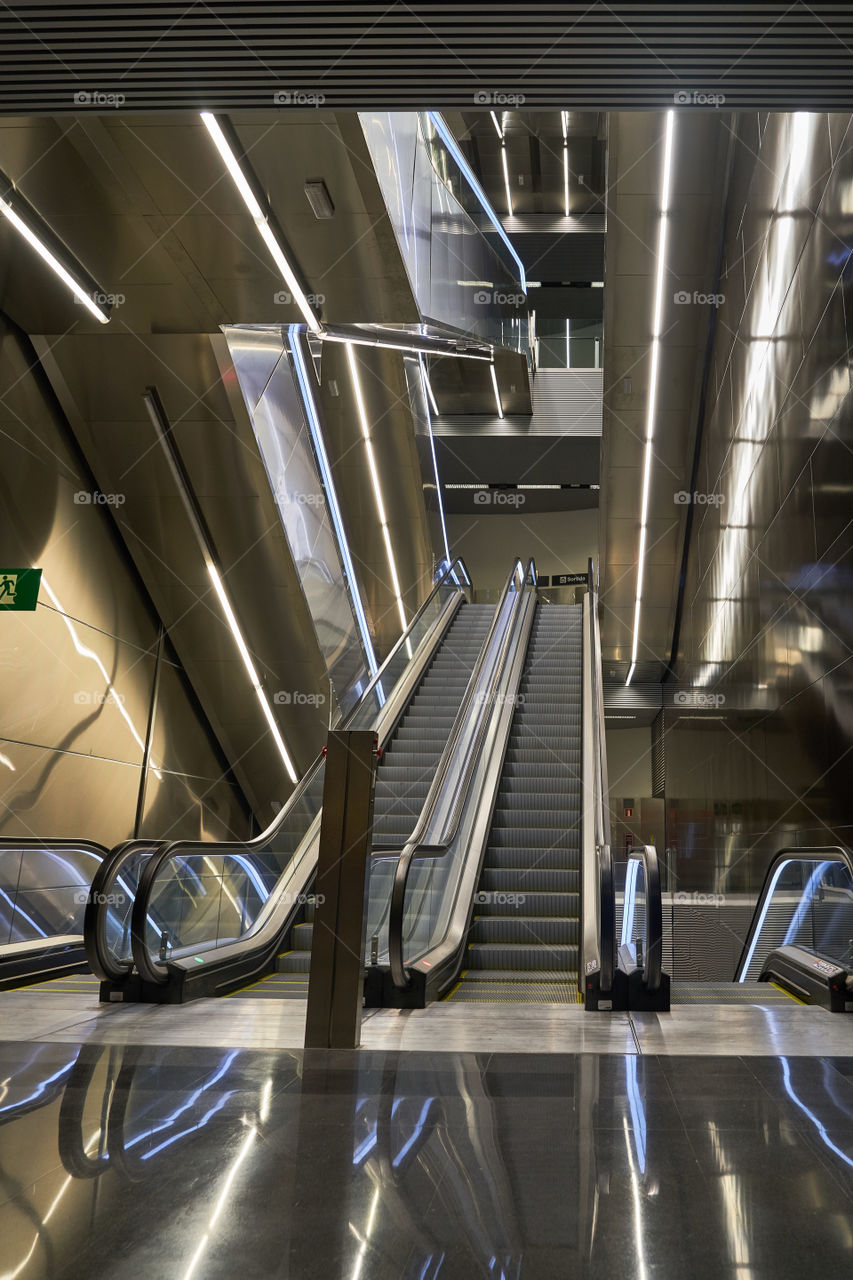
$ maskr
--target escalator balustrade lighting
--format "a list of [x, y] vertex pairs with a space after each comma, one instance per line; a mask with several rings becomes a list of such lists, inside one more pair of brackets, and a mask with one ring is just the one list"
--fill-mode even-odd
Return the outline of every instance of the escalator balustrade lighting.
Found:
[[666, 113], [664, 136], [664, 154], [661, 187], [651, 348], [650, 352], [651, 360], [647, 406], [646, 435], [644, 449], [639, 545], [637, 560], [637, 575], [631, 659], [626, 685], [630, 684], [637, 662], [639, 647], [641, 611], [643, 591], [654, 433], [656, 416], [663, 309], [663, 295], [669, 225], [673, 145], [675, 129], [675, 112], [671, 110]]
[[227, 594], [215, 560], [211, 541], [206, 531], [201, 513], [197, 508], [181, 463], [172, 443], [169, 425], [155, 388], [149, 388], [143, 396], [143, 401], [165, 456], [197, 541], [207, 572], [270, 731], [290, 779], [295, 784], [299, 779], [289, 752], [284, 742]]
[[360, 426], [365, 446], [380, 526], [382, 531], [392, 585], [399, 613], [402, 629], [405, 631], [407, 625], [393, 549], [391, 542], [388, 522], [379, 480], [362, 391], [354, 347], [351, 343], [346, 343], [347, 358]]
[[103, 325], [110, 321], [110, 311], [106, 293], [98, 288], [93, 282], [86, 284], [88, 274], [81, 264], [68, 253], [64, 254], [65, 262], [45, 242], [52, 237], [47, 226], [41, 232], [33, 225], [39, 217], [17, 194], [8, 179], [0, 175], [3, 193], [0, 197], [0, 212], [75, 296], [78, 301]]
[[301, 398], [313, 444], [344, 569], [348, 581], [352, 603], [370, 676], [376, 675], [378, 667], [356, 575], [338, 501], [337, 494], [312, 391], [308, 372], [299, 341], [299, 326], [293, 325], [288, 328], [288, 337]]
[[322, 329], [320, 321], [309, 302], [296, 274], [270, 224], [269, 215], [265, 213], [253, 189], [253, 184], [248, 175], [241, 166], [216, 116], [209, 112], [201, 112], [201, 118], [211, 137], [254, 223], [272, 258], [282, 275], [309, 328], [313, 333], [320, 333]]

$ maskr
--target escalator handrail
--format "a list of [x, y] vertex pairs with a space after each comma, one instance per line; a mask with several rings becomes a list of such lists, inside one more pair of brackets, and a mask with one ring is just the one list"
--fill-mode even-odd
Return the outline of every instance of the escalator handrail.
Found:
[[845, 863], [853, 879], [853, 853], [847, 846], [837, 845], [827, 846], [806, 846], [781, 848], [772, 858], [766, 872], [761, 890], [758, 897], [744, 945], [735, 970], [734, 982], [742, 982], [749, 966], [755, 936], [763, 921], [765, 900], [774, 882], [777, 871], [782, 863], [788, 861], [820, 859], [826, 855], [833, 855], [825, 860]]
[[[608, 783], [601, 672], [601, 650], [598, 614], [598, 594], [592, 557], [588, 559], [587, 581], [589, 612], [589, 634], [584, 637], [584, 651], [590, 674], [590, 696], [592, 791], [593, 834], [595, 849], [595, 871], [597, 879], [597, 905], [598, 961], [600, 993], [605, 994], [611, 992], [616, 966], [615, 884], [612, 863]], [[589, 870], [582, 852], [581, 865], [580, 904], [583, 913], [585, 903], [584, 878]], [[581, 991], [586, 975], [585, 965], [580, 965], [578, 978]], [[584, 926], [582, 918], [580, 936], [584, 939]]]
[[[470, 746], [457, 781], [453, 807], [441, 844], [427, 845], [423, 843], [425, 833], [431, 823], [436, 804], [447, 779], [456, 748], [471, 715], [480, 679], [499, 625], [505, 602], [512, 593], [520, 600], [529, 581], [535, 589], [537, 579], [534, 559], [530, 560], [525, 571], [521, 558], [516, 557], [501, 596], [438, 765], [427, 797], [411, 836], [397, 858], [389, 911], [388, 953], [392, 980], [397, 990], [405, 990], [412, 984], [403, 961], [403, 930], [406, 892], [410, 870], [415, 857], [441, 857], [451, 844], [457, 832], [488, 722], [488, 716], [482, 713], [475, 737]], [[483, 711], [490, 705], [496, 685], [505, 664], [518, 605], [513, 605], [494, 670], [487, 699], [480, 699]], [[519, 588], [513, 588], [520, 571]]]
[[642, 860], [644, 868], [646, 920], [643, 984], [650, 993], [657, 992], [661, 984], [663, 945], [663, 921], [660, 865], [655, 846], [651, 845], [634, 846], [629, 852], [629, 858], [637, 858]]
[[106, 854], [92, 882], [84, 914], [84, 947], [88, 964], [93, 973], [102, 981], [119, 982], [131, 973], [133, 966], [132, 958], [123, 963], [112, 960], [106, 940], [106, 928], [110, 895], [124, 865], [137, 853], [147, 849], [153, 854], [171, 844], [169, 840], [147, 840], [138, 838], [121, 842]]
[[[616, 907], [615, 888], [612, 853], [609, 843], [600, 847], [599, 858], [600, 895], [599, 899], [601, 944], [600, 957], [600, 988], [602, 993], [608, 993], [612, 990], [614, 974], [616, 967]], [[605, 945], [608, 938], [613, 938], [612, 946]]]
[[[141, 874], [133, 909], [131, 932], [132, 949], [136, 970], [145, 981], [160, 985], [168, 981], [168, 974], [152, 964], [147, 947], [145, 923], [150, 913], [150, 902], [158, 876], [166, 863], [192, 852], [208, 854], [237, 851], [244, 853], [263, 848], [285, 821], [324, 762], [325, 751], [320, 751], [274, 820], [264, 832], [248, 841], [216, 842], [194, 841], [172, 841], [157, 851], [148, 861]], [[457, 556], [443, 572], [354, 707], [339, 727], [345, 728], [359, 712], [382, 679], [390, 664], [410, 637], [414, 629], [440, 590], [457, 571], [464, 578], [463, 584], [453, 579], [460, 591], [471, 588], [472, 582], [463, 558]]]

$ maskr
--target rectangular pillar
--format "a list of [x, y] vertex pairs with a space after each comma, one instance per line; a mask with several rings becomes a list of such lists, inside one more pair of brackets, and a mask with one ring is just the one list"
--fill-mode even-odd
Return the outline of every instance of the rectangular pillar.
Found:
[[363, 999], [366, 892], [366, 871], [372, 841], [373, 807], [377, 758], [377, 735], [372, 731], [331, 731], [328, 738], [325, 771], [305, 1041], [305, 1048], [354, 1048], [359, 1046]]

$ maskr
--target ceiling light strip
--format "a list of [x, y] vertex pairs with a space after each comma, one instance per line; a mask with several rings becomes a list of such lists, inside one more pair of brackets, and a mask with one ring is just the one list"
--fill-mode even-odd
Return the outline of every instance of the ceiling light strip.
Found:
[[165, 456], [197, 541], [204, 563], [246, 671], [289, 777], [294, 784], [299, 779], [291, 757], [279, 730], [247, 645], [243, 636], [216, 563], [212, 545], [194, 496], [190, 491], [182, 463], [176, 452], [171, 436], [171, 429], [156, 390], [152, 386], [143, 394], [143, 402]]
[[407, 624], [398, 575], [376, 463], [362, 391], [354, 347], [352, 343], [346, 343], [346, 350], [351, 380], [362, 434], [364, 441], [379, 520], [385, 544], [389, 570], [402, 627], [405, 632]]
[[664, 134], [664, 154], [660, 195], [660, 216], [658, 234], [650, 358], [650, 371], [647, 404], [646, 432], [643, 458], [640, 533], [637, 566], [637, 581], [635, 601], [631, 658], [626, 684], [630, 684], [638, 660], [641, 614], [644, 584], [653, 453], [653, 442], [656, 418], [660, 367], [660, 345], [663, 324], [664, 286], [669, 226], [673, 151], [675, 127], [675, 111], [666, 112]]
[[[16, 210], [7, 195], [7, 198], [0, 198], [0, 211], [10, 223], [66, 286], [100, 323], [105, 324], [110, 320], [109, 310], [97, 303], [92, 295], [106, 296], [101, 290], [94, 288], [87, 289], [60, 260], [33, 228]], [[81, 276], [85, 276], [85, 270], [75, 264]]]
[[366, 659], [371, 676], [377, 674], [378, 666], [345, 531], [326, 449], [300, 341], [301, 326], [289, 326], [288, 337], [301, 397], [318, 464], [345, 573], [349, 583], [349, 591]]
[[263, 241], [286, 283], [308, 326], [315, 333], [320, 333], [322, 328], [320, 321], [309, 302], [293, 268], [275, 235], [269, 221], [269, 215], [265, 213], [253, 189], [252, 183], [237, 158], [217, 117], [209, 112], [201, 112], [201, 118], [211, 137]]
[[453, 135], [440, 113], [431, 110], [427, 114], [431, 123], [458, 165], [469, 186], [476, 196], [485, 214], [506, 246], [518, 269], [518, 278], [524, 292], [527, 292], [525, 271], [522, 262], [507, 235], [500, 220], [459, 147]]
[[510, 186], [507, 155], [505, 142], [502, 142], [501, 149], [501, 158], [507, 205], [507, 211], [509, 216], [513, 215], [512, 199]]

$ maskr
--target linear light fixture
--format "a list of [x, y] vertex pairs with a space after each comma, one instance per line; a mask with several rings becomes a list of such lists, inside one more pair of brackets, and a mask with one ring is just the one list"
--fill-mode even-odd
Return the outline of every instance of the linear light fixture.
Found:
[[424, 361], [420, 352], [418, 357], [423, 376], [425, 388], [432, 412], [436, 416], [440, 416], [440, 412], [434, 395]]
[[513, 215], [512, 199], [509, 178], [507, 155], [505, 142], [502, 142], [501, 149], [501, 156], [504, 181], [507, 204], [507, 211], [509, 216]]
[[315, 333], [320, 333], [322, 328], [320, 321], [309, 302], [293, 268], [271, 227], [268, 214], [264, 212], [254, 190], [252, 181], [241, 165], [217, 117], [212, 112], [200, 112], [203, 121], [254, 223], [272, 258], [282, 275], [309, 328]]
[[654, 433], [656, 416], [663, 309], [663, 295], [669, 223], [673, 148], [675, 128], [675, 112], [671, 110], [666, 113], [664, 136], [664, 153], [661, 186], [652, 331], [650, 372], [647, 405], [646, 434], [644, 446], [640, 526], [631, 664], [626, 680], [626, 685], [630, 684], [637, 663], [644, 578]]
[[0, 211], [10, 223], [66, 286], [100, 323], [105, 324], [110, 320], [109, 307], [95, 301], [96, 296], [107, 298], [106, 294], [92, 283], [87, 290], [84, 282], [89, 273], [70, 254], [66, 254], [67, 267], [58, 257], [30, 223], [34, 218], [31, 212], [27, 218], [23, 203], [19, 205], [21, 212], [16, 211], [14, 192], [7, 178], [4, 183], [6, 194], [0, 198]]
[[499, 138], [503, 141], [504, 135], [503, 129], [495, 111], [491, 109], [490, 114]]
[[489, 365], [493, 389], [495, 397], [497, 411], [500, 419], [504, 419], [504, 414], [494, 364]]
[[442, 498], [435, 444], [429, 405], [432, 404], [433, 410], [437, 412], [423, 357], [419, 355], [418, 360], [427, 402], [426, 416], [436, 487], [438, 505], [447, 565], [451, 563], [445, 516]]
[[346, 350], [352, 385], [361, 429], [364, 440], [380, 525], [384, 539], [389, 569], [402, 627], [404, 631], [407, 625], [395, 560], [374, 454], [360, 380], [357, 361], [353, 344], [347, 342]]
[[378, 667], [340, 510], [331, 470], [300, 341], [300, 326], [294, 325], [288, 328], [289, 343], [301, 396], [322, 480], [344, 570], [349, 583], [349, 590], [371, 678], [377, 673]]
[[564, 110], [561, 113], [561, 119], [563, 142], [563, 167], [564, 189], [564, 209], [566, 218], [570, 216], [569, 183], [568, 131], [568, 112]]
[[526, 277], [522, 262], [508, 237], [498, 216], [491, 204], [443, 118], [439, 112], [431, 111], [426, 113], [428, 119], [446, 146], [479, 202], [484, 212], [508, 250], [518, 268], [518, 276], [522, 289], [526, 293]]
[[189, 485], [182, 463], [175, 450], [171, 437], [169, 424], [156, 389], [149, 386], [143, 395], [143, 402], [165, 456], [194, 533], [210, 579], [257, 698], [289, 777], [294, 784], [298, 781], [298, 776], [273, 714], [250, 653], [233, 610], [215, 560], [212, 542]]

